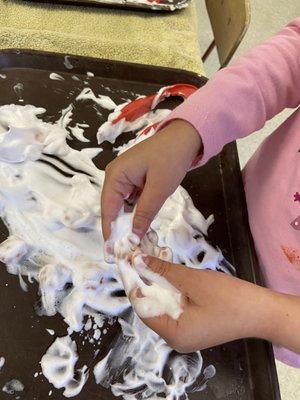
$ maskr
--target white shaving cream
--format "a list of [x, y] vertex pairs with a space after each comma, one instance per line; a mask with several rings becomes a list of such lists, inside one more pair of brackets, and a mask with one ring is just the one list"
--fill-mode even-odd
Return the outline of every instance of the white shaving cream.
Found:
[[20, 381], [16, 379], [12, 379], [12, 380], [8, 382], [3, 386], [2, 391], [10, 395], [16, 395], [19, 393], [17, 392], [21, 392], [24, 390], [24, 386]]
[[[68, 326], [68, 333], [94, 330], [92, 341], [99, 341], [108, 329], [103, 329], [104, 322], [112, 324], [117, 316], [123, 332], [110, 352], [95, 366], [94, 373], [97, 382], [105, 387], [110, 387], [115, 396], [122, 396], [126, 400], [140, 399], [141, 393], [152, 399], [164, 398], [177, 399], [197, 380], [202, 368], [202, 359], [200, 353], [170, 357], [172, 351], [161, 338], [143, 324], [136, 314], [130, 310], [131, 306], [123, 291], [128, 292], [134, 285], [140, 287], [145, 298], [137, 300], [134, 307], [141, 316], [167, 314], [176, 319], [182, 311], [180, 293], [165, 280], [148, 270], [143, 263], [141, 254], [149, 254], [178, 263], [184, 262], [188, 267], [220, 269], [228, 273], [228, 266], [220, 251], [206, 242], [205, 237], [209, 225], [214, 221], [212, 216], [207, 219], [195, 208], [187, 192], [181, 186], [169, 198], [151, 225], [151, 228], [141, 243], [131, 234], [132, 214], [121, 213], [114, 226], [112, 239], [117, 256], [116, 263], [108, 263], [105, 258], [101, 226], [100, 197], [104, 179], [104, 172], [96, 168], [92, 161], [99, 149], [73, 150], [66, 141], [70, 134], [66, 129], [72, 118], [72, 106], [63, 111], [60, 120], [53, 124], [44, 122], [41, 117], [45, 110], [31, 106], [0, 106], [0, 214], [9, 231], [9, 237], [0, 246], [0, 260], [6, 264], [8, 272], [21, 276], [27, 276], [39, 282], [42, 304], [39, 313], [50, 316], [60, 312]], [[55, 340], [41, 360], [42, 371], [55, 388], [64, 388], [64, 395], [70, 397], [78, 394], [88, 378], [86, 366], [79, 370], [79, 378], [74, 381], [75, 367], [78, 357], [76, 346], [68, 335]], [[168, 114], [169, 109], [149, 113], [142, 119], [127, 125], [125, 130], [138, 129], [158, 121]], [[89, 98], [107, 109], [114, 104], [104, 96], [95, 96], [85, 91], [77, 100]], [[99, 129], [98, 138], [114, 142], [116, 135], [108, 122]], [[123, 257], [131, 251], [132, 240], [135, 244], [133, 269]], [[163, 373], [167, 365], [171, 378], [166, 380]], [[204, 255], [202, 263], [196, 258], [200, 254]], [[89, 316], [85, 325], [84, 316]], [[83, 133], [77, 135], [83, 140]], [[146, 286], [145, 279], [151, 284]]]
[[3, 367], [5, 363], [5, 357], [0, 357], [0, 372]]
[[49, 77], [51, 80], [55, 80], [64, 81], [64, 80], [63, 76], [60, 75], [56, 73], [50, 73]]
[[75, 377], [75, 365], [78, 359], [76, 344], [69, 336], [64, 336], [66, 337], [57, 338], [54, 342], [48, 349], [46, 353], [41, 360], [41, 366], [43, 374], [54, 387], [58, 389], [65, 388], [63, 393], [65, 397], [73, 397], [80, 393], [81, 390], [88, 378], [88, 372], [86, 366], [76, 371], [76, 380]]

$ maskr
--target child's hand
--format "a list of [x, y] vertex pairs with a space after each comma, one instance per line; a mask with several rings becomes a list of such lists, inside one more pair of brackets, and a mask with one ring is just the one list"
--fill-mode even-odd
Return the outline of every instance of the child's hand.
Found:
[[153, 136], [130, 149], [109, 164], [106, 170], [105, 180], [101, 200], [101, 210], [103, 235], [105, 240], [109, 238], [111, 222], [115, 220], [125, 200], [135, 195], [140, 196], [138, 201], [133, 224], [133, 230], [140, 238], [144, 236], [155, 216], [165, 201], [176, 189], [181, 182], [193, 161], [200, 151], [202, 146], [199, 134], [190, 124], [182, 120], [176, 120]]
[[[163, 276], [177, 288], [184, 295], [183, 312], [177, 321], [166, 315], [154, 318], [142, 319], [146, 324], [164, 338], [170, 346], [180, 352], [189, 352], [213, 346], [240, 338], [257, 337], [269, 340], [276, 340], [276, 334], [280, 342], [278, 331], [280, 331], [280, 325], [277, 319], [284, 308], [282, 303], [288, 296], [278, 294], [269, 290], [227, 275], [223, 273], [205, 270], [198, 270], [185, 267], [181, 265], [172, 264], [153, 257], [147, 257], [146, 264], [155, 272]], [[135, 298], [141, 296], [133, 290], [130, 295], [130, 299], [134, 305]], [[300, 339], [298, 339], [299, 348], [300, 350]]]

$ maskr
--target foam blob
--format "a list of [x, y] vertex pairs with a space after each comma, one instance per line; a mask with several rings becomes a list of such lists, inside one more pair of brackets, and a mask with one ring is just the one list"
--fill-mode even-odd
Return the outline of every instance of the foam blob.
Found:
[[12, 235], [5, 240], [5, 241], [0, 244], [0, 261], [8, 265], [12, 268], [18, 265], [21, 259], [27, 254], [28, 248], [27, 244], [20, 238], [18, 236]]
[[101, 95], [96, 96], [90, 88], [84, 88], [81, 93], [77, 96], [76, 100], [92, 100], [103, 108], [110, 110], [114, 110], [116, 108], [116, 104], [114, 102], [111, 98], [107, 96]]
[[68, 336], [57, 338], [49, 348], [43, 357], [40, 362], [43, 374], [54, 387], [58, 389], [64, 388], [64, 397], [73, 397], [80, 393], [81, 390], [88, 378], [88, 371], [86, 365], [81, 369], [76, 371], [76, 380], [75, 377], [75, 365], [78, 359], [76, 343]]
[[2, 391], [10, 395], [16, 395], [24, 390], [24, 385], [20, 381], [16, 379], [12, 379], [12, 380], [8, 382], [3, 386]]

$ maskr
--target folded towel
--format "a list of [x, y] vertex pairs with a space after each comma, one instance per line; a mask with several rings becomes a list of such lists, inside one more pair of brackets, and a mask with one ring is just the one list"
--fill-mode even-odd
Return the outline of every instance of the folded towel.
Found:
[[85, 7], [47, 4], [18, 0], [0, 0], [0, 48], [23, 48], [49, 51], [103, 58], [178, 68], [196, 72], [200, 74], [203, 72], [199, 49], [197, 30], [197, 14], [194, 0], [186, 9], [171, 13], [157, 13], [119, 10], [90, 7]]

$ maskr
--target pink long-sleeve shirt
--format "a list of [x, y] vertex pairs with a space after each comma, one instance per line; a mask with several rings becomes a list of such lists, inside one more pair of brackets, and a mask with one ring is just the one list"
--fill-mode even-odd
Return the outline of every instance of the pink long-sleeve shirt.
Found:
[[[263, 127], [266, 122], [285, 108], [298, 108], [278, 129], [265, 140], [245, 167], [243, 175], [250, 225], [257, 253], [267, 286], [277, 291], [300, 296], [300, 110], [299, 106], [300, 102], [300, 18], [297, 18], [271, 39], [258, 46], [229, 67], [218, 72], [206, 85], [191, 96], [171, 114], [167, 120], [184, 119], [194, 126], [201, 136], [205, 153], [196, 161], [201, 165], [207, 162], [211, 157], [220, 152], [224, 145], [238, 138], [242, 138]], [[300, 355], [282, 348], [275, 348], [275, 357], [291, 365], [300, 367]]]

